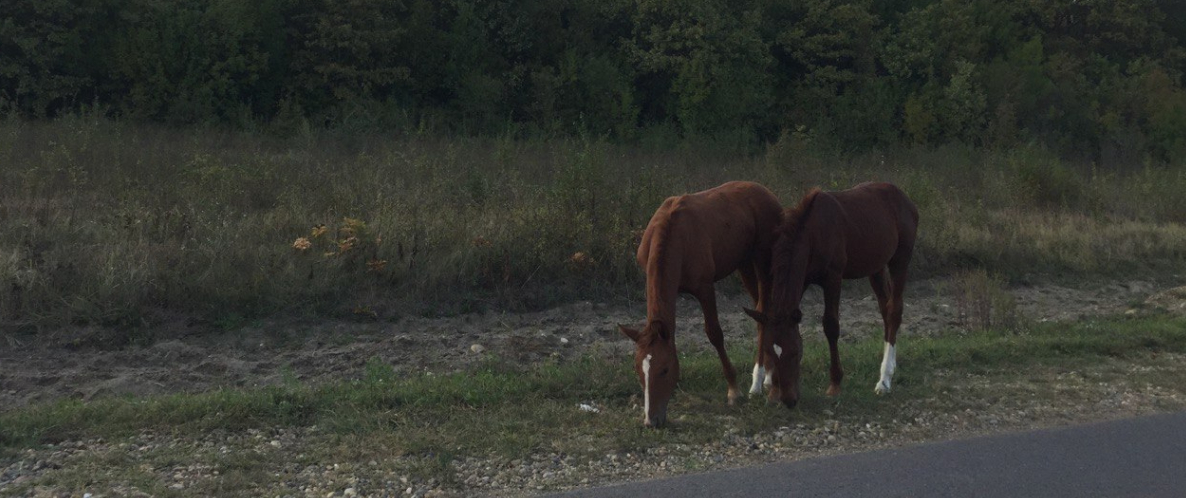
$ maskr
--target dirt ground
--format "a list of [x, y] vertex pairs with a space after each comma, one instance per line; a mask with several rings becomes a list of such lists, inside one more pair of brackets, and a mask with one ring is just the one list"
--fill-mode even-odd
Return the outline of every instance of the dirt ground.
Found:
[[[543, 311], [528, 313], [481, 313], [442, 318], [405, 318], [394, 322], [273, 319], [227, 333], [180, 321], [152, 334], [160, 339], [149, 345], [110, 349], [70, 346], [66, 340], [53, 345], [35, 345], [27, 338], [0, 335], [0, 411], [52, 399], [195, 392], [219, 388], [271, 385], [293, 380], [312, 383], [362, 377], [368, 361], [383, 361], [404, 374], [421, 371], [448, 372], [493, 359], [527, 366], [555, 356], [562, 359], [591, 354], [623, 358], [624, 369], [634, 348], [616, 329], [616, 324], [639, 324], [644, 318], [644, 304], [621, 305], [581, 302]], [[1078, 283], [1073, 285], [1044, 284], [1006, 289], [1015, 301], [1017, 313], [1023, 320], [1056, 321], [1119, 313], [1141, 306], [1150, 296], [1185, 283], [1179, 274], [1158, 279]], [[900, 341], [909, 341], [912, 336], [956, 333], [963, 322], [949, 282], [935, 280], [912, 283], [908, 292]], [[868, 285], [858, 282], [846, 286], [841, 311], [842, 333], [850, 339], [881, 333], [880, 316]], [[722, 296], [718, 302], [729, 346], [747, 346], [754, 338], [754, 325], [742, 312], [749, 298]], [[677, 345], [684, 350], [709, 348], [702, 331], [703, 319], [694, 301], [684, 298], [680, 302]], [[804, 316], [819, 317], [822, 311], [820, 291], [814, 288], [804, 299]], [[822, 340], [818, 318], [806, 318], [803, 333], [808, 340]], [[748, 372], [751, 358], [733, 358], [741, 373]], [[97, 329], [62, 332], [61, 337], [103, 333]]]

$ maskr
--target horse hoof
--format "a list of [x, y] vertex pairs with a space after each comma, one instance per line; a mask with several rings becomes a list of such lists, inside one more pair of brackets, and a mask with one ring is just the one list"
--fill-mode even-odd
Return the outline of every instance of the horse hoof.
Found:
[[880, 395], [888, 394], [891, 390], [890, 385], [880, 382], [875, 386], [875, 394]]
[[839, 395], [841, 390], [839, 386], [835, 385], [830, 385], [827, 390], [826, 393], [827, 396], [834, 396]]
[[739, 396], [738, 391], [730, 390], [727, 395], [727, 404], [730, 406], [735, 406], [738, 402], [741, 397]]

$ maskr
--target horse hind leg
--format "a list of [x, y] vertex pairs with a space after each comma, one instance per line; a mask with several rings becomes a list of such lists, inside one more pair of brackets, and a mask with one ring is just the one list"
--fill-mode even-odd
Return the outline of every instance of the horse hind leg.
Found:
[[733, 405], [736, 401], [739, 393], [736, 383], [736, 372], [729, 359], [724, 346], [723, 332], [719, 323], [715, 297], [715, 289], [711, 286], [699, 290], [693, 294], [701, 304], [705, 320], [705, 331], [709, 341], [716, 350], [721, 361], [723, 372], [728, 384], [728, 404]]
[[839, 324], [839, 306], [841, 286], [841, 280], [839, 275], [825, 283], [824, 288], [825, 311], [823, 318], [823, 329], [829, 344], [830, 362], [830, 383], [826, 393], [829, 396], [834, 396], [840, 393], [843, 374], [838, 352]]
[[880, 313], [883, 319], [885, 347], [883, 353], [883, 360], [881, 364], [880, 377], [874, 389], [876, 394], [885, 394], [891, 390], [892, 377], [896, 364], [896, 355], [891, 337], [893, 333], [892, 320], [892, 301], [895, 294], [889, 286], [887, 275], [888, 269], [884, 268], [870, 276], [870, 282], [878, 301]]
[[886, 340], [891, 344], [896, 344], [896, 337], [902, 321], [904, 292], [908, 274], [908, 265], [911, 258], [911, 247], [899, 249], [899, 253], [890, 262], [888, 268], [891, 278], [891, 295], [889, 311], [889, 325]]
[[881, 370], [881, 377], [874, 391], [879, 394], [889, 393], [891, 386], [891, 381], [896, 368], [896, 338], [901, 325], [904, 306], [903, 299], [908, 273], [908, 267], [912, 254], [913, 242], [902, 242], [897, 253], [888, 263], [888, 272], [890, 276], [890, 297], [887, 312], [885, 343], [885, 350]]
[[[757, 349], [755, 355], [750, 395], [761, 395], [764, 388], [768, 388], [772, 381], [770, 371], [763, 367], [761, 346], [764, 332], [764, 327], [761, 323], [757, 323]], [[753, 300], [754, 308], [759, 311], [765, 311], [762, 302], [761, 288], [754, 269], [753, 265], [743, 264], [738, 270], [744, 287]]]

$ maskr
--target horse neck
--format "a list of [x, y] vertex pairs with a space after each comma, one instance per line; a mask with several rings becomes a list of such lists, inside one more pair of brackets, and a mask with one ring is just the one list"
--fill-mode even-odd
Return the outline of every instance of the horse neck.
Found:
[[660, 322], [667, 326], [668, 330], [675, 331], [676, 305], [681, 274], [680, 270], [681, 264], [677, 254], [664, 254], [663, 257], [653, 258], [649, 261], [646, 269], [647, 281], [647, 323]]
[[805, 241], [796, 241], [789, 251], [779, 256], [787, 258], [785, 265], [776, 266], [773, 285], [772, 299], [775, 305], [798, 307], [805, 289], [808, 268], [810, 247]]

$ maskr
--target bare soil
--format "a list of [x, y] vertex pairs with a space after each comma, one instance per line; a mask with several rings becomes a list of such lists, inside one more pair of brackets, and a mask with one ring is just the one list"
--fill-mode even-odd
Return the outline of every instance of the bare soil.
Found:
[[[581, 302], [543, 311], [527, 313], [479, 313], [441, 318], [408, 317], [394, 322], [273, 318], [229, 332], [180, 320], [152, 331], [153, 343], [111, 349], [93, 345], [109, 331], [93, 328], [52, 332], [50, 342], [14, 335], [0, 336], [0, 411], [53, 399], [199, 392], [224, 387], [273, 385], [292, 380], [313, 383], [362, 377], [368, 361], [382, 361], [402, 373], [455, 371], [490, 360], [528, 366], [555, 357], [562, 359], [589, 354], [628, 358], [633, 346], [617, 332], [617, 324], [638, 324], [644, 317], [643, 303], [627, 305]], [[1180, 275], [1160, 281], [1146, 280], [1083, 282], [1072, 285], [1043, 284], [1006, 289], [1015, 298], [1017, 315], [1023, 320], [1058, 321], [1121, 313], [1142, 305], [1152, 295], [1183, 282]], [[909, 341], [911, 336], [956, 333], [964, 322], [948, 281], [913, 282], [908, 290], [903, 328], [898, 340]], [[881, 334], [880, 316], [868, 285], [857, 281], [846, 286], [841, 310], [842, 332], [849, 339]], [[729, 346], [748, 346], [754, 339], [754, 325], [741, 309], [752, 304], [746, 296], [720, 296], [718, 305]], [[702, 335], [703, 319], [694, 300], [680, 299], [678, 347], [702, 349], [710, 347]], [[804, 316], [819, 317], [822, 310], [818, 288], [804, 298]], [[804, 337], [814, 341], [823, 336], [817, 319], [805, 319]], [[752, 358], [732, 358], [739, 370], [745, 373]]]

